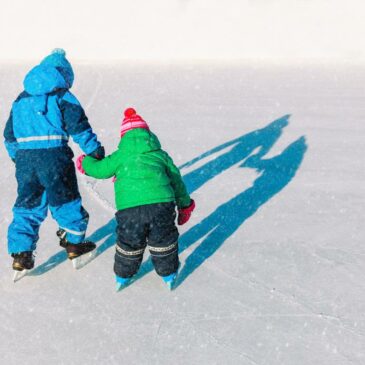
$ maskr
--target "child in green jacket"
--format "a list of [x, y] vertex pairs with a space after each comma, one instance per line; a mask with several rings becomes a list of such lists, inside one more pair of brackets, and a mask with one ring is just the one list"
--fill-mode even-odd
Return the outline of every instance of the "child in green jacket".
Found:
[[176, 277], [179, 264], [178, 253], [178, 232], [175, 222], [176, 215], [175, 208], [178, 207], [178, 225], [183, 224], [187, 222], [196, 205], [187, 192], [179, 171], [168, 154], [162, 150], [159, 140], [149, 129], [148, 125], [136, 112], [132, 107], [125, 110], [121, 130], [121, 138], [118, 148], [115, 152], [100, 161], [89, 156], [80, 156], [77, 162], [79, 170], [94, 178], [105, 179], [114, 177], [115, 198], [117, 210], [116, 214], [117, 226], [117, 239], [114, 268], [118, 290], [127, 285], [130, 280], [137, 272], [142, 262], [144, 251], [147, 245], [151, 255], [152, 262], [156, 271], [171, 288]]

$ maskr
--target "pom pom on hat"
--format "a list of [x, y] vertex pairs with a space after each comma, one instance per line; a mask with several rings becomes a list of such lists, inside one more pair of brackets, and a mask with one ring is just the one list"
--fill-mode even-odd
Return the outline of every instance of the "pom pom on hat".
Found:
[[124, 112], [124, 118], [122, 122], [121, 131], [121, 137], [130, 130], [138, 128], [147, 129], [149, 129], [147, 123], [143, 120], [141, 116], [139, 116], [134, 108], [128, 107]]
[[133, 108], [127, 108], [124, 112], [124, 116], [127, 118], [129, 118], [137, 114], [135, 109]]
[[66, 56], [66, 51], [64, 49], [60, 48], [57, 48], [53, 49], [51, 53], [54, 54], [59, 54], [63, 56]]

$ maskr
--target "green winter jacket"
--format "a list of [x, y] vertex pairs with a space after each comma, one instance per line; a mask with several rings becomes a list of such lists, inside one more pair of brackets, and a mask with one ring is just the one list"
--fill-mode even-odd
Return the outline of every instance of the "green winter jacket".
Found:
[[142, 205], [175, 201], [178, 207], [187, 207], [190, 203], [190, 198], [187, 192], [179, 170], [174, 164], [172, 160], [166, 152], [162, 150], [159, 140], [153, 133], [146, 129], [137, 128], [126, 133], [121, 139], [118, 148], [115, 152], [101, 160], [97, 160], [89, 156], [85, 157], [82, 164], [86, 174], [95, 178], [102, 179], [106, 179], [115, 176], [116, 180], [114, 184], [116, 207], [119, 210]]

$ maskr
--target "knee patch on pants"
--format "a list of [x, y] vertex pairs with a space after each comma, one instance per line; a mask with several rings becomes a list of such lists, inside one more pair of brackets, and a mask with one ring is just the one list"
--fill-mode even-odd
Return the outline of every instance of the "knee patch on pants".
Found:
[[126, 278], [131, 277], [137, 273], [142, 261], [145, 248], [140, 248], [134, 250], [128, 247], [122, 247], [123, 244], [119, 243], [116, 244], [116, 248], [114, 264], [114, 270], [115, 274], [121, 277]]
[[151, 245], [148, 246], [151, 256], [160, 257], [164, 257], [170, 255], [176, 251], [177, 251], [178, 247], [178, 243], [176, 242], [164, 247], [151, 246]]
[[116, 246], [116, 250], [117, 254], [118, 254], [125, 259], [129, 259], [133, 260], [133, 259], [137, 260], [142, 258], [145, 248], [140, 249], [136, 250], [126, 250], [121, 247], [117, 244]]

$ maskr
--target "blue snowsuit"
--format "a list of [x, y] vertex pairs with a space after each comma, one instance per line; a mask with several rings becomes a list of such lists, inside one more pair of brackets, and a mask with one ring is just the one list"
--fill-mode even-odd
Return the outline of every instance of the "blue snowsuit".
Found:
[[35, 250], [38, 239], [39, 227], [47, 215], [48, 207], [59, 226], [67, 232], [66, 239], [75, 244], [84, 241], [88, 220], [88, 214], [82, 206], [73, 161], [73, 152], [68, 146], [69, 135], [87, 155], [94, 153], [102, 148], [91, 128], [83, 109], [77, 99], [69, 90], [73, 84], [74, 76], [72, 67], [65, 57], [64, 51], [57, 50], [48, 56], [28, 73], [24, 80], [24, 90], [13, 103], [11, 112], [4, 131], [5, 145], [9, 155], [16, 164], [16, 177], [18, 184], [18, 195], [13, 210], [13, 220], [9, 227], [8, 234], [8, 250], [10, 254]]

